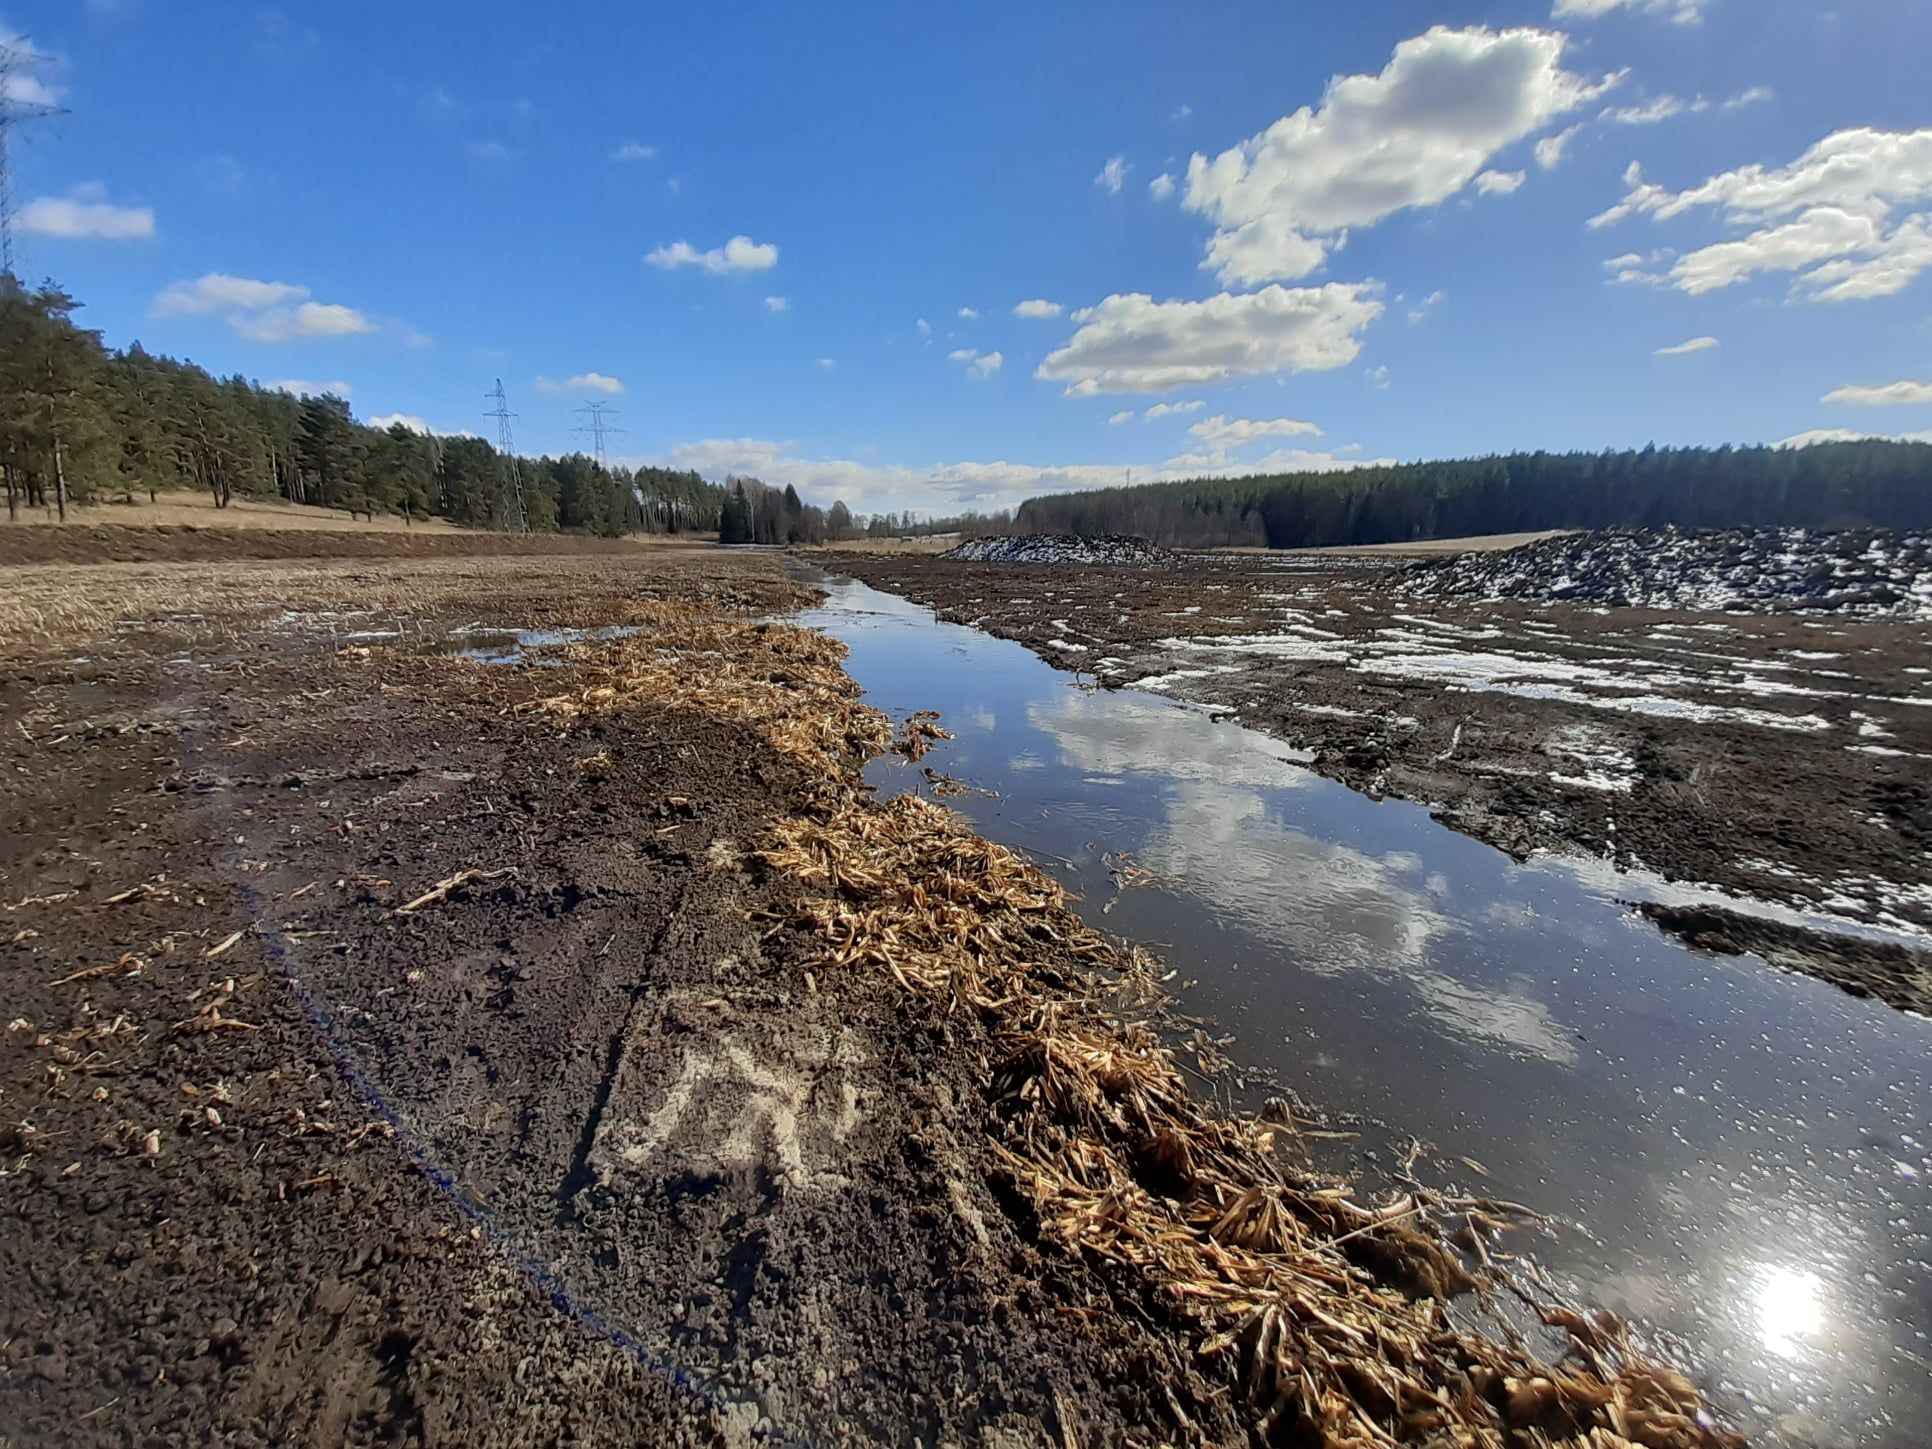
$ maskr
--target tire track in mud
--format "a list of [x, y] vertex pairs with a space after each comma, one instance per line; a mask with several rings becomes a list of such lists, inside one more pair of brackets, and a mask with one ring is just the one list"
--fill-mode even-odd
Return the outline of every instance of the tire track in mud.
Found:
[[[635, 982], [629, 987], [629, 1000], [620, 1026], [610, 1040], [605, 1073], [598, 1085], [584, 1123], [570, 1166], [557, 1190], [561, 1220], [566, 1224], [574, 1218], [576, 1196], [595, 1179], [588, 1165], [603, 1116], [622, 1068], [626, 1051], [634, 1029], [643, 987]], [[645, 954], [650, 957], [658, 954], [675, 921], [674, 916], [663, 923]]]

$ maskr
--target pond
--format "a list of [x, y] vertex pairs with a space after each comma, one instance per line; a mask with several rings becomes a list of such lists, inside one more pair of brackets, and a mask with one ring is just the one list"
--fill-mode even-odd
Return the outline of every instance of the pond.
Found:
[[886, 793], [927, 788], [926, 766], [981, 789], [947, 799], [986, 836], [1028, 853], [1078, 895], [1083, 915], [1165, 957], [1182, 1009], [1233, 1035], [1231, 1055], [1351, 1133], [1347, 1166], [1369, 1187], [1419, 1138], [1428, 1146], [1417, 1175], [1527, 1204], [1560, 1224], [1523, 1247], [1582, 1298], [1636, 1318], [1667, 1336], [1747, 1426], [1776, 1443], [1919, 1444], [1932, 1420], [1931, 1023], [1745, 958], [1712, 958], [1676, 945], [1619, 902], [1655, 889], [1597, 862], [1515, 861], [1437, 823], [1418, 805], [1374, 801], [1315, 775], [1278, 741], [1145, 692], [1090, 692], [1021, 646], [936, 620], [930, 611], [865, 586], [793, 565], [830, 598], [801, 618], [850, 646], [849, 668], [875, 706], [896, 717], [934, 708], [955, 737], [913, 767], [894, 755], [873, 763], [870, 778]]

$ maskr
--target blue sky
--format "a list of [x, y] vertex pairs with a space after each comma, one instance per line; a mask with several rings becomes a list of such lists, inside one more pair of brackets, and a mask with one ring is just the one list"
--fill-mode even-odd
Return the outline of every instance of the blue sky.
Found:
[[526, 452], [579, 446], [577, 407], [601, 399], [622, 415], [613, 455], [758, 474], [864, 509], [998, 507], [1043, 489], [1201, 472], [1547, 448], [1776, 441], [1825, 429], [1901, 436], [1932, 431], [1932, 10], [1920, 0], [1526, 0], [1522, 3], [906, 5], [675, 7], [410, 3], [262, 6], [153, 0], [0, 1], [0, 24], [49, 57], [43, 81], [70, 113], [15, 145], [25, 271], [65, 282], [112, 345], [131, 342], [271, 383], [346, 384], [358, 414], [485, 432], [483, 392], [502, 376]]

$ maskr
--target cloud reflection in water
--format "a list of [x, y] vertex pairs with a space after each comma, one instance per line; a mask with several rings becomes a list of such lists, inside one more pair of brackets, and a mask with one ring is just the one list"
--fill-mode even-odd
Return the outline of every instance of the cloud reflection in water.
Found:
[[1369, 972], [1406, 981], [1421, 1010], [1462, 1037], [1572, 1065], [1577, 1056], [1571, 1035], [1552, 1019], [1548, 1006], [1519, 988], [1469, 983], [1429, 966], [1432, 942], [1456, 928], [1428, 898], [1441, 888], [1417, 857], [1403, 852], [1374, 855], [1295, 829], [1285, 818], [1293, 793], [1312, 780], [1275, 741], [1248, 734], [1232, 749], [1229, 728], [1161, 701], [1067, 693], [1028, 705], [1028, 723], [1054, 739], [1063, 764], [1092, 776], [1115, 777], [1156, 794], [1161, 810], [1137, 856], [1167, 887], [1207, 902], [1219, 917], [1294, 959], [1298, 966], [1324, 973]]

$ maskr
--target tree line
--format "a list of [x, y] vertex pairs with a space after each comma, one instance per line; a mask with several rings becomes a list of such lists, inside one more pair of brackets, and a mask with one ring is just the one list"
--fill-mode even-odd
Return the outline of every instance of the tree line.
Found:
[[208, 491], [221, 508], [237, 497], [279, 499], [366, 515], [393, 513], [410, 520], [435, 516], [472, 527], [584, 532], [608, 536], [717, 530], [727, 493], [690, 470], [606, 468], [584, 455], [509, 458], [480, 437], [425, 435], [398, 424], [383, 430], [356, 422], [346, 400], [331, 395], [298, 397], [147, 352], [138, 343], [118, 353], [72, 319], [79, 303], [52, 283], [30, 291], [10, 275], [0, 275], [0, 470], [10, 519], [26, 506], [65, 514], [68, 506], [187, 487]]
[[1804, 526], [1932, 527], [1932, 445], [1868, 440], [1785, 447], [1656, 448], [1598, 453], [1525, 453], [1328, 472], [1179, 481], [1037, 497], [1020, 505], [1014, 527], [1022, 533], [1127, 534], [1179, 547], [1246, 546], [1281, 548], [1363, 544], [1571, 528]]

